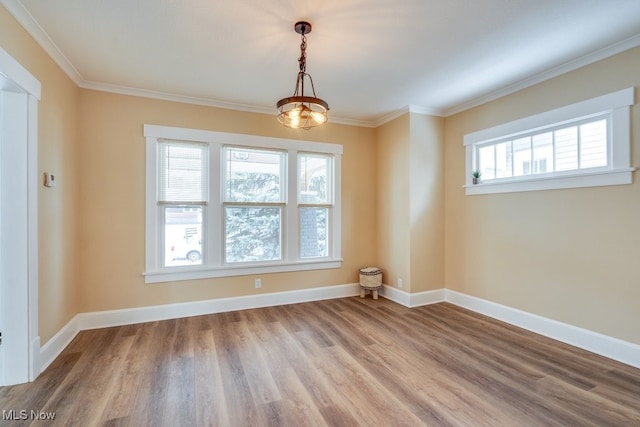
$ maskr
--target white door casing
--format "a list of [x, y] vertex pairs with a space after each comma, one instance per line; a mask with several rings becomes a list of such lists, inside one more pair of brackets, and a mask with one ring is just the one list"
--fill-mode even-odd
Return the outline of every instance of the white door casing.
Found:
[[2, 344], [0, 348], [0, 385], [16, 384], [34, 380], [40, 372], [39, 360], [40, 346], [38, 331], [38, 269], [37, 206], [38, 177], [37, 166], [37, 111], [41, 88], [39, 82], [24, 68], [0, 48], [0, 256], [0, 326], [2, 330]]

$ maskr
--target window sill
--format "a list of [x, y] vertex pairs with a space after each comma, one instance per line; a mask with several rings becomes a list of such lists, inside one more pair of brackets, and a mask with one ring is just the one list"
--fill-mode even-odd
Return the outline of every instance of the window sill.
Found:
[[340, 268], [342, 264], [343, 259], [322, 259], [321, 261], [315, 260], [292, 262], [286, 262], [275, 264], [229, 266], [214, 268], [205, 266], [189, 267], [177, 267], [160, 271], [142, 273], [146, 284], [211, 278], [215, 278], [248, 275], [274, 273]]
[[557, 176], [542, 176], [520, 180], [493, 182], [482, 183], [473, 185], [468, 184], [463, 186], [466, 195], [474, 195], [516, 192], [548, 190], [558, 189], [590, 187], [632, 184], [632, 173], [637, 168], [624, 168], [597, 172], [585, 174], [586, 173]]

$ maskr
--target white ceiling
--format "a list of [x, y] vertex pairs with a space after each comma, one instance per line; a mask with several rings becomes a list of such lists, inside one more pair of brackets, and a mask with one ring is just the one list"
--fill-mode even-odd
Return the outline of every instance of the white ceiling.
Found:
[[307, 70], [314, 79], [317, 95], [331, 104], [330, 121], [368, 125], [379, 123], [410, 106], [412, 110], [446, 116], [640, 44], [640, 0], [193, 0], [0, 0], [79, 86], [274, 114], [276, 101], [293, 93], [298, 65], [300, 36], [293, 31], [293, 24], [302, 18], [312, 23], [313, 31], [308, 35]]

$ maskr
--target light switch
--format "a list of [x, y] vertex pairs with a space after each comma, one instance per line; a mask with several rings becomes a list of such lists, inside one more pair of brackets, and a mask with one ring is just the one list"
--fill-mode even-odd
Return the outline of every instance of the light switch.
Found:
[[44, 185], [47, 187], [55, 187], [56, 185], [56, 180], [55, 175], [51, 174], [52, 173], [45, 172], [45, 180]]

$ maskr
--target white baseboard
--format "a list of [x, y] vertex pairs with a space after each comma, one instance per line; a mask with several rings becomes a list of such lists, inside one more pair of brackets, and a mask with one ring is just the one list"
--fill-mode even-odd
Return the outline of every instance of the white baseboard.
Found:
[[[208, 314], [329, 299], [360, 295], [358, 283], [300, 290], [182, 303], [78, 314], [40, 349], [41, 372], [47, 368], [80, 331], [84, 330], [171, 319]], [[413, 294], [385, 285], [380, 295], [390, 300], [410, 308], [446, 301], [470, 310], [563, 342], [635, 367], [640, 368], [640, 345], [635, 344], [489, 301], [450, 290], [443, 289], [421, 292]]]
[[305, 302], [347, 297], [359, 295], [359, 283], [280, 292], [259, 294], [246, 296], [152, 306], [96, 312], [78, 314], [40, 349], [41, 372], [45, 370], [66, 347], [80, 331], [85, 330], [172, 319], [209, 314], [240, 310]]
[[40, 348], [40, 372], [43, 372], [55, 359], [72, 341], [80, 330], [78, 320], [80, 315], [76, 315], [60, 330]]
[[390, 286], [385, 284], [383, 287], [382, 296], [395, 302], [410, 308], [436, 303], [445, 301], [445, 289], [440, 289], [415, 293], [410, 293]]
[[446, 301], [470, 310], [568, 344], [635, 367], [640, 368], [640, 346], [626, 341], [533, 314], [485, 300], [450, 290], [444, 290]]

